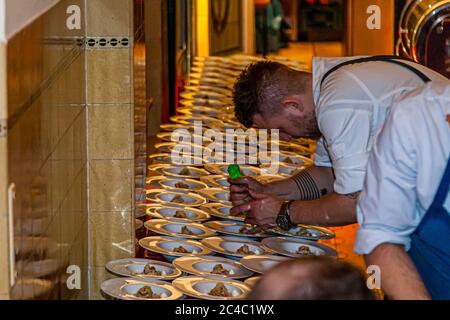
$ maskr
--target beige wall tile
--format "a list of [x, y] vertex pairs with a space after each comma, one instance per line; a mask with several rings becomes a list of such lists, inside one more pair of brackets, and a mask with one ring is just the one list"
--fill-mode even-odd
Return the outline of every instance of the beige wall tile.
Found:
[[132, 210], [132, 203], [133, 199], [132, 188], [132, 172], [133, 160], [92, 160], [90, 163], [90, 211], [128, 211]]
[[131, 5], [130, 7], [131, 0], [89, 0], [87, 3], [87, 36], [130, 36], [131, 24]]
[[90, 159], [132, 159], [132, 130], [131, 126], [132, 112], [132, 105], [93, 105], [89, 107], [89, 155]]
[[90, 219], [91, 233], [91, 266], [102, 267], [109, 261], [115, 259], [126, 258], [134, 256], [134, 243], [133, 220], [134, 219], [131, 211], [124, 211], [122, 212], [91, 212], [89, 219]]
[[0, 271], [1, 269], [0, 276], [0, 295], [6, 295], [6, 298], [9, 293], [9, 271], [8, 273], [9, 267], [8, 240], [8, 221], [6, 217], [0, 217]]
[[105, 300], [105, 298], [101, 293], [101, 284], [102, 282], [110, 279], [115, 278], [115, 276], [106, 271], [104, 267], [91, 267], [90, 270], [90, 285], [91, 283], [90, 292], [90, 300]]
[[111, 103], [118, 104], [131, 102], [131, 80], [130, 53], [130, 49], [102, 49], [98, 50], [87, 50], [88, 60], [88, 101], [90, 104]]

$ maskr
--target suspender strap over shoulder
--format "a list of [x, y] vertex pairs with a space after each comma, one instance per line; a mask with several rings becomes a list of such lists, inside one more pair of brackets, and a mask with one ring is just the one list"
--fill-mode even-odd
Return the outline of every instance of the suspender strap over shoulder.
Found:
[[432, 80], [422, 72], [416, 68], [404, 62], [400, 61], [401, 60], [411, 62], [415, 62], [409, 59], [403, 57], [390, 55], [382, 55], [378, 56], [375, 56], [350, 60], [335, 66], [332, 68], [322, 77], [321, 86], [328, 76], [329, 76], [334, 72], [344, 66], [354, 64], [367, 62], [380, 61], [392, 63], [399, 65], [406, 68], [411, 71], [419, 77], [426, 83], [430, 82]]

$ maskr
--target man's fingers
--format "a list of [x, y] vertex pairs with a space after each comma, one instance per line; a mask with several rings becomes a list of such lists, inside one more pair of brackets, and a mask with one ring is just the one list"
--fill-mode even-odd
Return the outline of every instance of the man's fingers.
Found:
[[231, 193], [239, 193], [248, 192], [248, 187], [246, 186], [234, 185], [230, 185], [230, 189]]
[[260, 200], [264, 199], [268, 197], [268, 195], [263, 193], [259, 193], [253, 190], [249, 189], [249, 193], [251, 197], [255, 199]]
[[233, 201], [237, 200], [241, 200], [249, 198], [251, 199], [248, 194], [249, 193], [231, 193], [230, 196], [230, 200]]
[[233, 207], [230, 211], [231, 214], [238, 214], [242, 212], [249, 211], [251, 210], [251, 203], [249, 202], [247, 203]]

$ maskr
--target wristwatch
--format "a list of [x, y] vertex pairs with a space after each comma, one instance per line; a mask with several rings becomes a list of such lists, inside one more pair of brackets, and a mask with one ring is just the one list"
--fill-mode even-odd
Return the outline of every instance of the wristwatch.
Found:
[[292, 222], [291, 220], [290, 213], [290, 206], [293, 201], [292, 199], [291, 201], [287, 201], [283, 203], [280, 209], [278, 216], [276, 220], [277, 225], [282, 229], [286, 231], [290, 229], [295, 226]]

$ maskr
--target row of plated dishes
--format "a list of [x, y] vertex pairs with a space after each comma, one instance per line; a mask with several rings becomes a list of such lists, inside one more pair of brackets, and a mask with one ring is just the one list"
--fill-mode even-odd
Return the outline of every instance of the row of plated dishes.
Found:
[[[317, 241], [331, 239], [336, 235], [324, 228], [300, 225], [286, 232], [276, 227], [264, 232], [255, 232], [254, 226], [244, 224], [245, 214], [232, 214], [227, 171], [228, 163], [214, 163], [213, 159], [201, 157], [194, 164], [186, 165], [172, 162], [171, 152], [176, 143], [172, 141], [172, 132], [177, 129], [185, 129], [194, 133], [193, 124], [200, 120], [205, 129], [211, 128], [220, 130], [241, 128], [240, 124], [234, 119], [231, 92], [234, 81], [244, 67], [258, 58], [248, 57], [219, 58], [195, 58], [189, 82], [181, 96], [179, 115], [171, 118], [172, 123], [161, 125], [161, 131], [157, 136], [160, 142], [155, 145], [156, 153], [150, 156], [150, 161], [147, 196], [148, 205], [147, 214], [149, 218], [144, 225], [150, 236], [139, 240], [139, 245], [148, 252], [161, 255], [166, 261], [135, 258], [115, 260], [108, 263], [105, 269], [119, 277], [103, 282], [101, 288], [106, 297], [118, 299], [157, 299], [168, 300], [189, 298], [222, 300], [233, 299], [244, 299], [259, 278], [278, 263], [288, 260], [313, 255], [325, 255], [336, 256], [335, 250]], [[246, 160], [255, 165], [241, 165], [242, 173], [264, 183], [285, 178], [311, 165], [312, 141], [302, 139], [294, 143], [280, 143], [277, 153], [279, 170], [274, 174], [267, 174], [267, 167], [271, 160], [252, 159], [255, 149], [246, 153]], [[201, 143], [193, 146], [205, 152], [211, 141], [201, 135]], [[300, 63], [288, 60], [279, 60], [294, 68], [305, 69]]]

